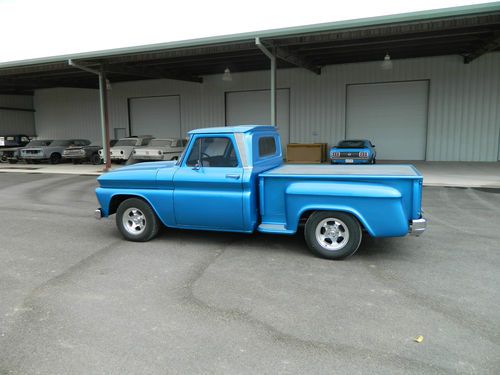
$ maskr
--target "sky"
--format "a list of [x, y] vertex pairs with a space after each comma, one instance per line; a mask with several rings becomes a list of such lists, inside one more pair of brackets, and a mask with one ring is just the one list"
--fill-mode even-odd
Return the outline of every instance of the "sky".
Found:
[[257, 0], [210, 0], [202, 1], [182, 0], [133, 0], [0, 0], [0, 63], [13, 61], [158, 43], [177, 41], [222, 35], [369, 17], [482, 3], [489, 1], [437, 0], [421, 0], [417, 1], [395, 0], [362, 1], [358, 0], [338, 1], [313, 0], [309, 1]]

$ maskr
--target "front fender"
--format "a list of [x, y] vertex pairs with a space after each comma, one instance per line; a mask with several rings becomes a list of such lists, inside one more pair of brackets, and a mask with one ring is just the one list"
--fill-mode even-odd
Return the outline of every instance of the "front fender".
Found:
[[148, 203], [165, 226], [170, 226], [174, 225], [173, 204], [173, 190], [169, 189], [154, 190], [152, 189], [115, 189], [98, 187], [96, 190], [96, 195], [100, 205], [102, 213], [102, 217], [108, 217], [110, 214], [110, 204], [114, 197], [121, 196], [125, 196], [129, 198], [137, 197], [142, 199]]
[[380, 184], [361, 182], [337, 182], [333, 183], [329, 182], [314, 181], [293, 183], [286, 188], [286, 211], [287, 229], [296, 231], [300, 219], [305, 212], [320, 210], [330, 210], [346, 212], [356, 217], [372, 237], [384, 237], [403, 236], [407, 234], [409, 229], [409, 220], [406, 216], [404, 211], [401, 192], [394, 188]]

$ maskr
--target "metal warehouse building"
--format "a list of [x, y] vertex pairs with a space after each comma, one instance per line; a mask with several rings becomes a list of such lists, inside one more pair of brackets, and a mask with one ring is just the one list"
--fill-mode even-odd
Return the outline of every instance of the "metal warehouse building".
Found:
[[[101, 72], [105, 107], [108, 113], [110, 138], [146, 134], [162, 136], [184, 137], [188, 130], [203, 127], [239, 124], [269, 124], [275, 118], [285, 143], [303, 143], [322, 142], [332, 144], [344, 138], [369, 138], [377, 145], [378, 159], [445, 161], [496, 161], [500, 159], [500, 3], [489, 4], [267, 31], [34, 60], [0, 64], [0, 133], [24, 133], [41, 138], [87, 138], [102, 144], [99, 87], [99, 79], [92, 71]], [[270, 104], [274, 96], [275, 108]]]

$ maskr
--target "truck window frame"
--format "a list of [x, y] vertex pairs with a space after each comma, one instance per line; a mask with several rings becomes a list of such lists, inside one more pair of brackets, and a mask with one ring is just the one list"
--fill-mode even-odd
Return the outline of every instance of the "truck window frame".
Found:
[[236, 146], [237, 142], [235, 142], [233, 135], [221, 134], [194, 134], [189, 140], [188, 147], [185, 148], [185, 151], [180, 164], [181, 167], [192, 168], [194, 167], [187, 165], [188, 160], [193, 148], [196, 143], [198, 139], [209, 138], [224, 138], [228, 139], [232, 146], [238, 163], [236, 166], [215, 167], [213, 166], [200, 166], [200, 168], [242, 168], [242, 163], [238, 147]]

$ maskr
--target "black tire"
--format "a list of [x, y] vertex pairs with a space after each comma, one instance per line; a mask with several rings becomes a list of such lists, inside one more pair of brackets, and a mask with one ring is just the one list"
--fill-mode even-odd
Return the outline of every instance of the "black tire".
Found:
[[[116, 214], [116, 224], [120, 232], [125, 239], [136, 242], [147, 242], [158, 234], [160, 223], [155, 213], [150, 206], [150, 205], [141, 199], [135, 198], [129, 198], [121, 203], [118, 208]], [[126, 219], [123, 217], [130, 217], [129, 224], [125, 224]], [[140, 226], [144, 227], [141, 230], [137, 230]], [[138, 214], [134, 217], [134, 210]], [[134, 222], [134, 218], [138, 221]], [[137, 226], [133, 227], [135, 223]]]
[[90, 156], [90, 162], [94, 165], [98, 165], [102, 163], [102, 160], [100, 156], [96, 153], [95, 153]]
[[50, 156], [49, 160], [50, 164], [58, 164], [60, 163], [62, 158], [60, 153], [52, 153]]
[[[305, 228], [305, 240], [310, 250], [316, 255], [323, 258], [333, 260], [339, 260], [344, 259], [352, 255], [358, 250], [362, 237], [362, 231], [361, 226], [357, 219], [351, 215], [347, 213], [335, 211], [316, 211], [308, 218]], [[321, 236], [326, 229], [323, 224], [331, 228], [335, 232], [330, 239], [327, 235], [325, 240], [320, 242], [316, 233], [317, 229]]]
[[33, 161], [29, 159], [25, 159], [25, 162], [28, 164], [33, 164]]
[[19, 159], [8, 159], [8, 163], [11, 164], [17, 164], [18, 160]]

